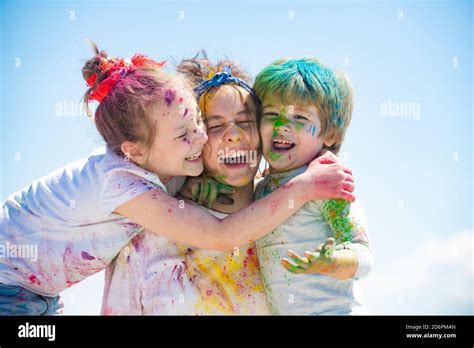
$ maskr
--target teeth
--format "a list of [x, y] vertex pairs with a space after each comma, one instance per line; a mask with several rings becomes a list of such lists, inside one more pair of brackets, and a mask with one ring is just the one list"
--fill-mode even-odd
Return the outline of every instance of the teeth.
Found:
[[242, 158], [245, 159], [245, 156], [240, 156], [241, 155], [237, 156], [230, 156], [225, 158], [225, 160], [231, 160], [238, 159]]
[[224, 162], [227, 163], [245, 163], [246, 161], [246, 156], [244, 155], [236, 155], [232, 156], [229, 156], [225, 158], [224, 157]]
[[277, 139], [273, 139], [273, 142], [284, 144], [293, 144], [293, 143], [288, 141]]
[[201, 152], [199, 152], [189, 157], [186, 157], [186, 160], [194, 160], [198, 158], [199, 158], [199, 157], [201, 154]]

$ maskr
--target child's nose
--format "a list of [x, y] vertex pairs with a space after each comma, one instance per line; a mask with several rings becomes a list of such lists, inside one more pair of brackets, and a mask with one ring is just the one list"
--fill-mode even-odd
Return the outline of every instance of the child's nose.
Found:
[[289, 132], [291, 128], [290, 124], [288, 122], [287, 124], [279, 125], [275, 125], [274, 129], [278, 131], [287, 132]]
[[227, 130], [224, 136], [226, 141], [232, 143], [238, 143], [242, 138], [242, 130], [238, 127], [233, 124], [231, 124], [229, 128]]

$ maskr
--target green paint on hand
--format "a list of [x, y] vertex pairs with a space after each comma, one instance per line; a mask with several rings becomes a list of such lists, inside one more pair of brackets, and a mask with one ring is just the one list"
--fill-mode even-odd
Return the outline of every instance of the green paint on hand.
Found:
[[319, 259], [326, 263], [332, 263], [332, 258], [334, 250], [334, 246], [332, 245], [325, 244], [322, 249], [320, 253]]

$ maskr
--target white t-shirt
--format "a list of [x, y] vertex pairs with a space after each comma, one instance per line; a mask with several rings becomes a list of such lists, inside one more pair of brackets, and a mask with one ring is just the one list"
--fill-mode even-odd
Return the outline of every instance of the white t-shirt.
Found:
[[[134, 223], [129, 219], [113, 213], [116, 208], [146, 191], [160, 189], [167, 192], [167, 188], [163, 185], [156, 174], [147, 171], [115, 154], [109, 148], [103, 147], [93, 152], [89, 157], [69, 164], [35, 181], [29, 186], [11, 195], [2, 205], [0, 212], [0, 283], [21, 286], [42, 295], [53, 296], [91, 275], [104, 269], [125, 245], [141, 230], [141, 226]], [[176, 177], [170, 184], [176, 190], [184, 182], [184, 178]]]
[[[101, 314], [110, 315], [226, 315], [230, 314], [247, 315], [258, 315], [269, 314], [254, 242], [233, 252], [224, 252], [193, 248], [175, 242], [146, 230], [133, 238], [106, 270], [106, 276]], [[228, 215], [201, 207], [221, 219]], [[195, 204], [188, 201], [184, 204]]]
[[[348, 217], [352, 226], [350, 232], [351, 240], [340, 244], [346, 248], [351, 249], [356, 253], [358, 260], [358, 267], [353, 279], [341, 280], [321, 274], [294, 274], [287, 271], [281, 264], [281, 258], [287, 257], [288, 250], [292, 250], [301, 255], [308, 250], [313, 250], [330, 237], [335, 237], [335, 233], [324, 217], [321, 209], [325, 201], [316, 200], [308, 202], [282, 224], [256, 242], [262, 277], [271, 314], [294, 315], [342, 315], [367, 314], [367, 310], [360, 290], [355, 280], [364, 277], [370, 272], [373, 262], [372, 252], [369, 247], [367, 225], [364, 212], [360, 202], [356, 202], [350, 205]], [[270, 173], [257, 186], [255, 196], [257, 200], [264, 197], [306, 170], [306, 165], [295, 170], [283, 173]]]

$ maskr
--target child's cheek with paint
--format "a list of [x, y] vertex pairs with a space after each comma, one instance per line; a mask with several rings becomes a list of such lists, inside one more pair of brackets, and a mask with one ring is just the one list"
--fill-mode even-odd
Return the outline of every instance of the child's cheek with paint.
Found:
[[304, 127], [302, 127], [297, 131], [298, 145], [295, 149], [295, 155], [296, 159], [292, 169], [295, 169], [302, 166], [307, 164], [313, 160], [323, 147], [323, 140], [319, 137], [320, 127], [316, 122], [305, 122]]
[[160, 118], [159, 127], [156, 131], [157, 135], [151, 149], [149, 160], [150, 165], [153, 171], [159, 174], [167, 176], [196, 176], [201, 174], [203, 170], [202, 153], [203, 146], [207, 141], [207, 136], [205, 126], [194, 116], [190, 115], [184, 118], [174, 115], [170, 111], [170, 114]]
[[273, 143], [272, 145], [273, 138], [273, 134], [275, 131], [274, 122], [273, 118], [267, 117], [263, 117], [260, 124], [260, 135], [262, 143], [262, 149], [263, 155], [271, 167], [275, 167], [277, 165], [279, 160], [282, 160], [282, 156], [273, 151]]
[[180, 139], [162, 139], [165, 137], [160, 137], [159, 141], [155, 143], [148, 159], [149, 169], [161, 176], [161, 175], [166, 176], [197, 176], [202, 172], [203, 168], [201, 152], [202, 145], [193, 144], [187, 136]]
[[260, 133], [262, 140], [262, 144], [263, 154], [273, 172], [283, 172], [296, 169], [310, 162], [323, 147], [323, 142], [318, 136], [319, 131], [317, 122], [301, 121], [296, 119], [279, 116], [280, 117], [263, 117], [261, 122]]

